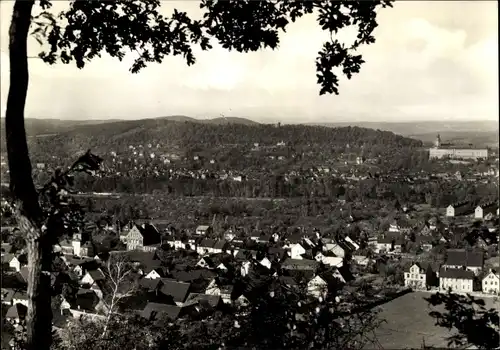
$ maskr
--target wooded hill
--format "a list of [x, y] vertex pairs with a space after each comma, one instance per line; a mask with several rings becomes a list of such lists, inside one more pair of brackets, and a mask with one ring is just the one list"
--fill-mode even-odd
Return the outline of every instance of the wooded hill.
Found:
[[261, 124], [249, 125], [238, 123], [219, 124], [187, 122], [177, 122], [161, 118], [83, 125], [75, 127], [71, 130], [55, 135], [29, 139], [32, 152], [46, 152], [51, 155], [55, 150], [60, 156], [69, 155], [91, 148], [97, 152], [119, 151], [127, 149], [131, 145], [137, 145], [159, 144], [163, 147], [177, 147], [181, 149], [196, 147], [218, 147], [244, 145], [250, 146], [257, 142], [260, 146], [271, 146], [283, 141], [287, 146], [296, 147], [306, 146], [311, 147], [343, 147], [351, 148], [362, 147], [367, 150], [376, 146], [392, 149], [411, 148], [421, 147], [423, 142], [397, 135], [391, 132], [355, 127], [330, 128], [319, 126], [291, 125], [276, 126], [268, 124]]

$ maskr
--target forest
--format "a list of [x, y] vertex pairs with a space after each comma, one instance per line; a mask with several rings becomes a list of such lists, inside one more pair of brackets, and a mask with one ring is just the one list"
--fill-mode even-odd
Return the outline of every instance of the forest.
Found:
[[187, 122], [177, 122], [159, 118], [143, 120], [113, 122], [94, 125], [84, 125], [77, 127], [72, 130], [55, 135], [30, 139], [31, 147], [35, 155], [53, 154], [54, 149], [63, 157], [90, 148], [99, 153], [112, 151], [123, 152], [131, 145], [137, 146], [141, 145], [147, 146], [143, 143], [159, 144], [166, 149], [176, 147], [185, 150], [195, 147], [205, 147], [214, 148], [232, 145], [253, 145], [257, 143], [261, 145], [271, 146], [283, 141], [287, 146], [298, 147], [304, 146], [339, 147], [364, 147], [367, 151], [376, 146], [388, 147], [394, 149], [422, 147], [422, 141], [406, 138], [390, 132], [356, 127], [330, 128], [318, 126], [259, 124], [255, 125], [233, 124], [218, 125]]

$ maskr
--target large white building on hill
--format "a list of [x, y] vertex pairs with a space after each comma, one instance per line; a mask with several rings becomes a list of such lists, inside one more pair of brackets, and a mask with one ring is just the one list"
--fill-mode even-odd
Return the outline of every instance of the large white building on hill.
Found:
[[482, 158], [486, 159], [488, 156], [488, 149], [480, 149], [471, 147], [465, 147], [455, 148], [454, 145], [448, 144], [442, 144], [441, 140], [439, 133], [434, 143], [434, 147], [429, 149], [429, 157], [439, 159], [443, 158], [464, 159], [478, 159]]

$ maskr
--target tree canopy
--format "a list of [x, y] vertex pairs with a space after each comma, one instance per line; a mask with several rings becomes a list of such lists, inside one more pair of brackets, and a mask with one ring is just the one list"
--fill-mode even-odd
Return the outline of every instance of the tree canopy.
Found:
[[[338, 94], [338, 71], [349, 79], [360, 70], [363, 60], [357, 49], [364, 44], [375, 43], [374, 30], [377, 26], [376, 15], [377, 8], [391, 6], [391, 1], [334, 1], [324, 0], [302, 1], [267, 1], [233, 0], [228, 1], [202, 0], [199, 7], [204, 11], [203, 18], [194, 20], [185, 12], [174, 10], [169, 18], [160, 14], [161, 0], [129, 1], [125, 0], [105, 1], [72, 1], [67, 10], [55, 15], [47, 11], [52, 5], [51, 0], [40, 0], [42, 12], [34, 18], [34, 29], [32, 33], [40, 43], [47, 42], [51, 48], [40, 53], [40, 57], [49, 64], [74, 62], [78, 68], [83, 68], [86, 63], [97, 57], [104, 51], [112, 57], [122, 60], [128, 51], [135, 53], [136, 57], [130, 71], [135, 74], [152, 62], [161, 63], [166, 55], [181, 55], [189, 66], [196, 62], [193, 47], [198, 46], [203, 50], [211, 50], [214, 39], [225, 49], [246, 52], [267, 48], [276, 49], [280, 42], [280, 34], [285, 32], [288, 24], [306, 15], [315, 14], [319, 27], [330, 33], [330, 40], [324, 43], [316, 59], [317, 82], [320, 86], [320, 94], [333, 93]], [[357, 26], [357, 39], [350, 45], [345, 45], [333, 36], [340, 30], [352, 26]]]
[[[160, 13], [161, 0], [113, 1], [77, 0], [69, 2], [69, 9], [56, 14], [50, 12], [51, 0], [17, 0], [14, 4], [9, 34], [10, 83], [5, 116], [5, 124], [10, 177], [10, 188], [15, 201], [15, 215], [20, 227], [27, 235], [28, 257], [30, 269], [28, 285], [27, 349], [49, 349], [51, 341], [51, 313], [47, 306], [50, 301], [50, 272], [53, 239], [60, 236], [60, 228], [66, 228], [64, 214], [49, 215], [53, 211], [42, 208], [38, 192], [34, 186], [24, 123], [24, 112], [29, 82], [28, 52], [27, 45], [29, 34], [49, 46], [48, 50], [40, 52], [39, 57], [49, 64], [75, 62], [80, 69], [104, 51], [114, 58], [123, 59], [127, 50], [134, 52], [137, 56], [130, 70], [136, 74], [150, 62], [161, 63], [166, 55], [182, 55], [189, 66], [195, 62], [193, 46], [198, 45], [205, 51], [212, 47], [212, 39], [218, 41], [226, 49], [241, 52], [255, 51], [264, 48], [277, 48], [279, 43], [279, 33], [285, 31], [288, 24], [307, 14], [315, 14], [321, 28], [330, 33], [330, 40], [324, 44], [316, 59], [317, 81], [320, 86], [320, 94], [338, 93], [338, 70], [348, 78], [358, 72], [363, 61], [361, 55], [355, 52], [361, 45], [375, 42], [373, 32], [376, 27], [376, 8], [390, 6], [390, 1], [283, 1], [244, 1], [240, 0], [224, 1], [202, 0], [199, 7], [205, 12], [202, 19], [192, 20], [187, 13], [175, 10], [169, 18]], [[358, 37], [351, 46], [345, 46], [333, 37], [341, 29], [353, 25], [358, 27]], [[35, 2], [42, 10], [38, 15], [32, 15]], [[93, 160], [88, 152], [88, 170], [93, 171]], [[45, 225], [52, 217], [61, 217], [55, 222]], [[60, 186], [56, 184], [57, 193]]]

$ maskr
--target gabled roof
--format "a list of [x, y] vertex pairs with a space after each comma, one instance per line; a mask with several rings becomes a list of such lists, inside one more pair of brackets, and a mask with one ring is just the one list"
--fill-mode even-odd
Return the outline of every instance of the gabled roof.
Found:
[[461, 249], [448, 249], [447, 252], [447, 256], [446, 260], [445, 265], [459, 266], [476, 267], [482, 267], [484, 260], [484, 256], [483, 252]]
[[297, 282], [293, 277], [289, 276], [280, 276], [279, 279], [279, 281], [283, 284], [287, 286], [295, 286], [299, 284]]
[[160, 291], [164, 294], [168, 296], [172, 296], [172, 297], [175, 302], [184, 302], [187, 296], [190, 287], [190, 283], [180, 282], [170, 279], [161, 279], [162, 283], [160, 287]]
[[474, 278], [474, 273], [471, 271], [463, 269], [447, 268], [441, 268], [439, 272], [439, 277], [442, 278], [460, 279], [473, 280]]
[[22, 290], [16, 290], [12, 296], [12, 299], [17, 300], [28, 300], [28, 296], [26, 291]]
[[2, 263], [9, 263], [15, 258], [17, 259], [15, 255], [13, 254], [7, 253], [9, 254], [4, 254], [1, 258]]
[[17, 304], [11, 306], [8, 310], [5, 316], [5, 318], [10, 319], [24, 319], [26, 316], [27, 312], [27, 308], [25, 305], [17, 303]]
[[73, 309], [77, 309], [89, 311], [94, 311], [99, 302], [99, 298], [98, 297], [93, 290], [85, 289], [79, 289], [76, 296], [76, 299], [72, 302], [71, 307]]
[[158, 244], [162, 243], [161, 242], [161, 235], [156, 228], [156, 227], [148, 223], [141, 226], [137, 225], [136, 226], [143, 237], [143, 245], [146, 246]]
[[292, 270], [312, 270], [316, 269], [319, 265], [318, 261], [313, 260], [301, 259], [286, 259], [282, 264], [282, 268]]
[[165, 317], [171, 320], [176, 320], [180, 316], [181, 312], [181, 307], [175, 305], [171, 305], [149, 302], [146, 306], [141, 313], [141, 316], [149, 320], [154, 317]]
[[161, 279], [154, 279], [142, 278], [139, 283], [140, 287], [141, 287], [149, 291], [154, 291], [158, 289], [161, 285], [162, 283]]
[[94, 281], [101, 281], [105, 280], [105, 276], [101, 269], [95, 269], [91, 270], [88, 270], [87, 272]]
[[198, 270], [184, 271], [171, 271], [171, 274], [174, 279], [179, 281], [186, 282], [191, 282], [200, 279], [210, 279], [216, 276], [217, 275], [216, 273], [206, 269], [196, 269]]
[[208, 225], [200, 225], [195, 229], [198, 231], [205, 231], [209, 229], [211, 227]]
[[211, 239], [203, 239], [199, 245], [200, 247], [205, 248], [213, 248], [216, 242], [215, 240]]
[[184, 305], [197, 303], [201, 305], [202, 305], [206, 304], [212, 308], [213, 308], [217, 307], [220, 303], [221, 301], [221, 297], [217, 295], [210, 295], [198, 293], [190, 293], [185, 302]]
[[215, 249], [222, 249], [220, 250], [224, 249], [227, 244], [227, 241], [223, 239], [219, 240], [218, 240], [213, 247]]

